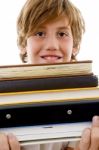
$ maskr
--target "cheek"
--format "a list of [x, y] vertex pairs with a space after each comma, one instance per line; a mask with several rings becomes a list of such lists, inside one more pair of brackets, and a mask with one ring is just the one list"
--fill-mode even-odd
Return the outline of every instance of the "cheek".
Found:
[[62, 43], [62, 48], [65, 55], [67, 56], [72, 54], [73, 46], [73, 42], [71, 40], [70, 42], [66, 42]]
[[28, 57], [30, 55], [33, 55], [31, 56], [35, 55], [38, 49], [38, 44], [31, 39], [28, 39], [27, 41], [27, 45], [26, 50], [27, 48], [27, 53]]

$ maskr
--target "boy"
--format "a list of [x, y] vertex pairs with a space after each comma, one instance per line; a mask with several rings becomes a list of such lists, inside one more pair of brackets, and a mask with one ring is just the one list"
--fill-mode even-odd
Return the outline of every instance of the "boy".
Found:
[[[17, 25], [18, 37], [18, 45], [20, 49], [20, 55], [23, 62], [26, 62], [32, 64], [53, 63], [63, 62], [67, 62], [75, 60], [77, 55], [79, 51], [81, 39], [82, 39], [82, 35], [85, 29], [84, 21], [79, 10], [69, 1], [67, 0], [27, 0], [27, 1], [22, 10], [18, 19]], [[32, 145], [27, 147], [21, 148], [19, 143], [14, 135], [10, 134], [6, 135], [2, 133], [0, 135], [0, 150], [55, 150], [69, 150], [73, 149], [69, 147], [68, 143], [58, 143], [50, 144]], [[99, 117], [95, 116], [93, 119], [92, 123], [92, 127], [84, 130], [81, 140], [74, 148], [74, 150], [99, 150]]]

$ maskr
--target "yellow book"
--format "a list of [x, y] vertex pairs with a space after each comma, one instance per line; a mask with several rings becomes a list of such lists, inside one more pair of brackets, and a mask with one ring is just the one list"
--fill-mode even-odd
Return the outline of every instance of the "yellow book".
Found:
[[50, 90], [45, 90], [33, 91], [17, 92], [0, 93], [0, 106], [7, 105], [16, 105], [27, 104], [25, 105], [30, 104], [38, 104], [36, 103], [40, 104], [47, 103], [52, 103], [57, 102], [55, 103], [68, 102], [72, 101], [74, 102], [84, 100], [82, 101], [86, 100], [89, 101], [87, 100], [99, 99], [99, 87], [90, 87], [88, 88], [76, 88], [66, 89]]

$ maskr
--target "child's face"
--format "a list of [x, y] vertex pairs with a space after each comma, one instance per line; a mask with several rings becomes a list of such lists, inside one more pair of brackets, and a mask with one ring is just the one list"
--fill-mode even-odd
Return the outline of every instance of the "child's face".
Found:
[[54, 22], [47, 23], [43, 25], [31, 36], [27, 39], [27, 43], [26, 48], [28, 63], [36, 64], [49, 63], [53, 63], [66, 62], [71, 61], [71, 56], [74, 50], [73, 47], [73, 38], [71, 30], [71, 28], [68, 24], [68, 19], [67, 21], [64, 17]]

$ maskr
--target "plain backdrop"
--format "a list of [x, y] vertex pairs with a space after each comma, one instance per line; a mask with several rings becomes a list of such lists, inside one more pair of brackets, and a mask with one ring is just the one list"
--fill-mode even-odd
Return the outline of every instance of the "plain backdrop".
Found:
[[[25, 1], [26, 0], [11, 0], [9, 1], [5, 0], [1, 0], [0, 3], [0, 65], [19, 64], [21, 63], [19, 56], [19, 50], [16, 43], [17, 43], [16, 24], [17, 17]], [[99, 1], [97, 0], [71, 0], [81, 11], [85, 20], [86, 26], [86, 31], [83, 37], [82, 43], [81, 44], [81, 48], [80, 52], [78, 56], [78, 59], [89, 59], [93, 60], [93, 71], [97, 74], [99, 74], [98, 63], [99, 65], [99, 37], [98, 39], [99, 33], [99, 16], [98, 18], [99, 10]]]

